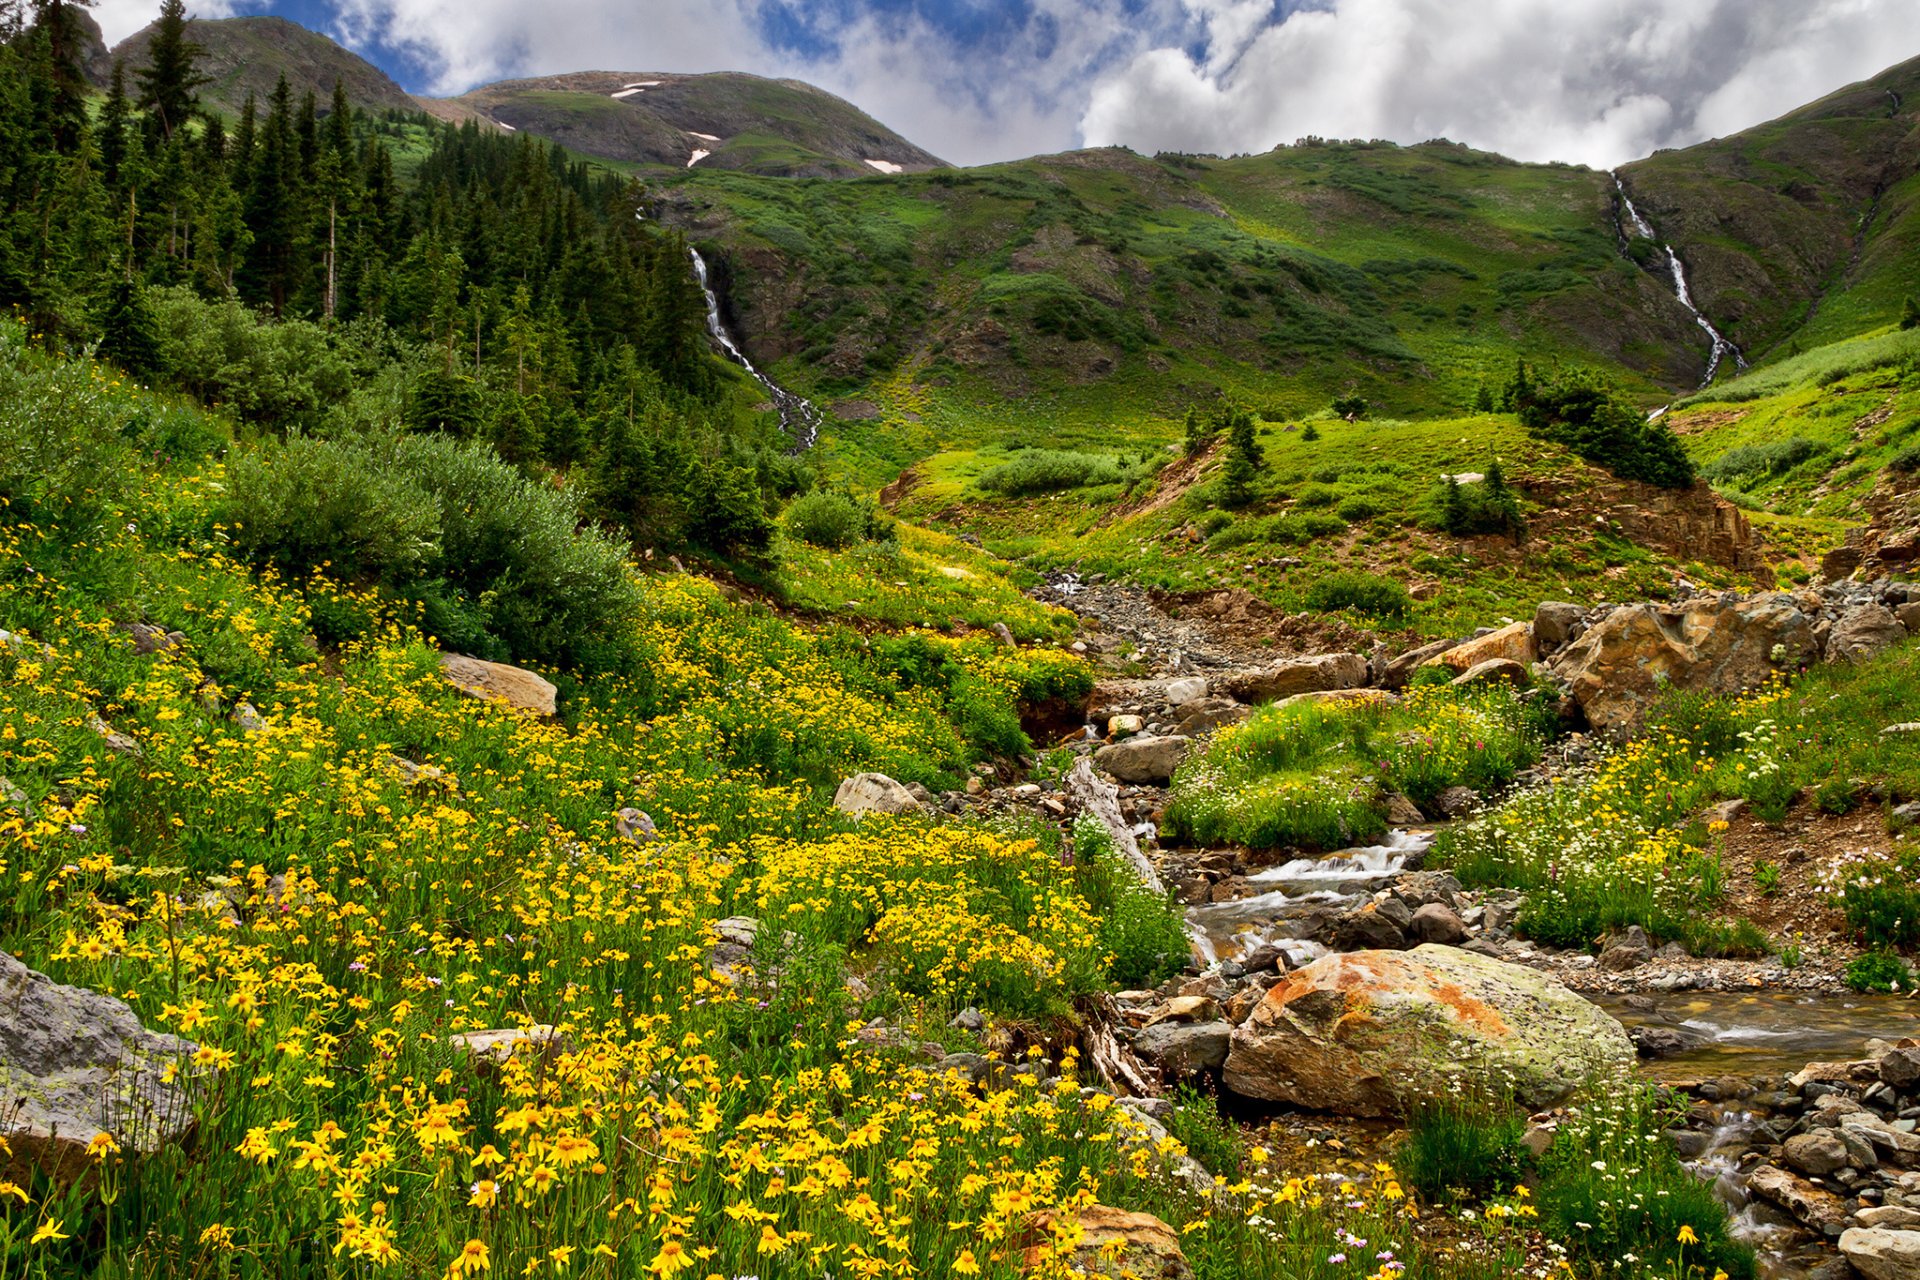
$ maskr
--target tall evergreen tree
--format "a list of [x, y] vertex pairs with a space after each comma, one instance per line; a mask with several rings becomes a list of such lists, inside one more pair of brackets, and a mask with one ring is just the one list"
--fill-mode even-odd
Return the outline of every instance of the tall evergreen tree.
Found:
[[58, 149], [67, 154], [75, 150], [86, 129], [89, 88], [84, 67], [87, 22], [80, 10], [91, 7], [94, 0], [33, 0], [34, 30], [40, 39], [40, 50], [44, 60], [47, 113]]
[[198, 72], [196, 63], [205, 50], [188, 38], [184, 0], [162, 0], [161, 10], [150, 37], [148, 66], [137, 72], [141, 108], [146, 112], [150, 134], [168, 142], [185, 129], [198, 110], [197, 89], [210, 82], [210, 78]]
[[117, 191], [122, 187], [122, 169], [127, 159], [128, 135], [131, 109], [126, 92], [124, 64], [117, 58], [113, 64], [108, 95], [100, 116], [98, 131], [98, 149], [103, 180], [109, 189]]

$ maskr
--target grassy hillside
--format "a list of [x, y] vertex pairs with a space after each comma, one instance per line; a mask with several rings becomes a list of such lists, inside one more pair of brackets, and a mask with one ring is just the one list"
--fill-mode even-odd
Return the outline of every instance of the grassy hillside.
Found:
[[[220, 19], [191, 19], [187, 36], [204, 50], [198, 69], [212, 80], [198, 91], [204, 106], [235, 117], [250, 92], [263, 104], [273, 91], [279, 75], [285, 74], [296, 100], [308, 91], [324, 106], [337, 82], [345, 87], [349, 101], [359, 109], [378, 114], [385, 111], [418, 112], [420, 105], [384, 72], [327, 37], [280, 17], [255, 16]], [[141, 30], [114, 47], [111, 56], [124, 62], [129, 71], [147, 65], [151, 27]]]
[[778, 177], [858, 177], [881, 172], [871, 161], [895, 171], [918, 172], [940, 167], [942, 162], [841, 99], [804, 83], [733, 73], [693, 75], [633, 72], [583, 72], [490, 84], [443, 103], [429, 103], [435, 114], [472, 113], [501, 125], [557, 140], [582, 155], [622, 165], [708, 168]]
[[1916, 254], [1920, 252], [1920, 59], [1914, 59], [1751, 130], [1623, 166], [1622, 177], [1638, 208], [1687, 263], [1697, 303], [1753, 358], [1792, 343], [1802, 348], [1855, 334], [1897, 319], [1905, 296], [1914, 291]]

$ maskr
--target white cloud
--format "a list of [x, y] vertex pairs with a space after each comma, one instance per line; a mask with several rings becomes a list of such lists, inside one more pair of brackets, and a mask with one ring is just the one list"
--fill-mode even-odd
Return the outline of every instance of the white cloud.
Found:
[[1410, 143], [1439, 135], [1527, 160], [1565, 160], [1603, 166], [1752, 125], [1920, 51], [1910, 0], [1619, 0], [1606, 4], [1553, 0], [1478, 0], [1469, 8], [1450, 0], [1339, 0], [1329, 8], [1297, 11], [1278, 22], [1253, 18], [1271, 7], [1239, 0], [1184, 0], [1190, 15], [1205, 31], [1204, 53], [1197, 58], [1174, 44], [1150, 49], [1104, 74], [1091, 89], [1081, 126], [1087, 144], [1123, 143], [1142, 150], [1257, 151], [1304, 136], [1383, 137]]
[[[159, 0], [97, 0], [90, 13], [100, 26], [106, 44], [111, 47], [145, 27], [158, 16]], [[190, 16], [211, 19], [231, 16], [259, 6], [238, 0], [194, 0], [189, 6]]]

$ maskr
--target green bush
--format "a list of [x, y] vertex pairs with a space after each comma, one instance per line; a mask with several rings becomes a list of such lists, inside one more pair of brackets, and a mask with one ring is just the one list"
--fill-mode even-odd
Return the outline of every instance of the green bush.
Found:
[[1751, 478], [1779, 476], [1827, 451], [1827, 445], [1802, 437], [1791, 438], [1767, 444], [1738, 446], [1699, 468], [1702, 477], [1715, 482], [1733, 482]]
[[1396, 581], [1360, 570], [1340, 570], [1317, 580], [1307, 593], [1306, 604], [1312, 610], [1326, 612], [1348, 609], [1381, 619], [1404, 619], [1411, 609], [1412, 601], [1407, 589]]
[[1237, 1126], [1221, 1116], [1214, 1098], [1188, 1083], [1182, 1083], [1172, 1093], [1174, 1109], [1166, 1122], [1167, 1131], [1187, 1149], [1188, 1153], [1212, 1174], [1230, 1179], [1238, 1172], [1245, 1157], [1245, 1145]]
[[1911, 968], [1897, 955], [1887, 950], [1875, 950], [1862, 953], [1849, 962], [1845, 972], [1845, 981], [1850, 989], [1860, 992], [1888, 993], [1914, 990], [1914, 980]]
[[1383, 509], [1378, 503], [1366, 497], [1356, 495], [1343, 500], [1337, 508], [1337, 513], [1341, 519], [1350, 523], [1362, 523], [1371, 519], [1380, 514]]
[[1182, 910], [1168, 895], [1156, 895], [1142, 885], [1131, 868], [1123, 864], [1106, 830], [1098, 821], [1084, 815], [1075, 822], [1073, 834], [1076, 887], [1099, 922], [1100, 945], [1108, 957], [1108, 977], [1123, 988], [1150, 988], [1180, 972], [1187, 964], [1191, 947]]
[[1339, 490], [1327, 484], [1309, 483], [1295, 492], [1294, 501], [1296, 506], [1303, 509], [1314, 509], [1332, 507], [1339, 501], [1341, 495]]
[[393, 585], [410, 583], [427, 573], [442, 553], [439, 505], [411, 476], [376, 465], [364, 449], [342, 442], [298, 438], [285, 444], [271, 442], [233, 459], [227, 475], [231, 498], [226, 515], [236, 550], [257, 563], [271, 564], [296, 581], [323, 567], [331, 576], [348, 581], [375, 581]]
[[1672, 488], [1687, 488], [1694, 482], [1694, 467], [1665, 418], [1649, 421], [1638, 411], [1618, 401], [1609, 387], [1586, 371], [1566, 371], [1544, 381], [1538, 380], [1534, 371], [1522, 362], [1503, 396], [1532, 435], [1565, 445], [1586, 460], [1622, 478]]
[[1909, 474], [1920, 470], [1920, 444], [1902, 450], [1894, 455], [1887, 464], [1888, 469], [1904, 474]]
[[989, 471], [978, 480], [979, 487], [988, 491], [1014, 497], [1108, 484], [1125, 483], [1135, 474], [1114, 455], [1043, 449], [1028, 449], [1020, 452], [1014, 459]]
[[1509, 1105], [1481, 1101], [1462, 1094], [1448, 1094], [1416, 1101], [1408, 1107], [1408, 1136], [1396, 1163], [1401, 1173], [1426, 1203], [1443, 1204], [1459, 1199], [1476, 1200], [1521, 1183], [1533, 1162], [1522, 1140], [1526, 1131], [1526, 1117]]
[[1840, 855], [1823, 871], [1819, 882], [1842, 912], [1849, 926], [1864, 943], [1873, 948], [1907, 947], [1920, 941], [1920, 849], [1897, 848], [1890, 852], [1861, 851]]
[[782, 517], [789, 535], [813, 545], [829, 549], [842, 549], [864, 541], [885, 541], [897, 536], [890, 521], [872, 503], [865, 503], [849, 495], [826, 489], [815, 489], [794, 499]]

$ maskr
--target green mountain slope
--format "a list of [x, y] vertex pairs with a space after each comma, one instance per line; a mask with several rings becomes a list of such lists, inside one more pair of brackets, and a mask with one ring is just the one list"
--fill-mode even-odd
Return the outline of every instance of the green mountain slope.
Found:
[[585, 72], [488, 84], [456, 99], [428, 105], [438, 114], [453, 116], [472, 113], [500, 125], [554, 139], [580, 154], [625, 164], [707, 168], [783, 177], [852, 177], [884, 172], [921, 172], [941, 167], [942, 162], [841, 99], [804, 83], [733, 73], [693, 75], [632, 72]]
[[1802, 347], [1849, 336], [1896, 319], [1905, 294], [1913, 291], [1920, 254], [1920, 59], [1914, 59], [1751, 130], [1624, 166], [1621, 177], [1640, 211], [1687, 262], [1696, 301], [1752, 359], [1798, 339]]
[[[211, 20], [195, 19], [188, 23], [189, 38], [204, 49], [198, 69], [212, 80], [199, 91], [204, 106], [237, 115], [249, 92], [264, 103], [284, 73], [296, 99], [310, 91], [324, 105], [337, 82], [344, 86], [349, 100], [360, 110], [417, 112], [421, 106], [384, 72], [327, 37], [282, 18], [261, 16]], [[151, 26], [115, 45], [111, 56], [124, 62], [129, 71], [147, 64]]]

